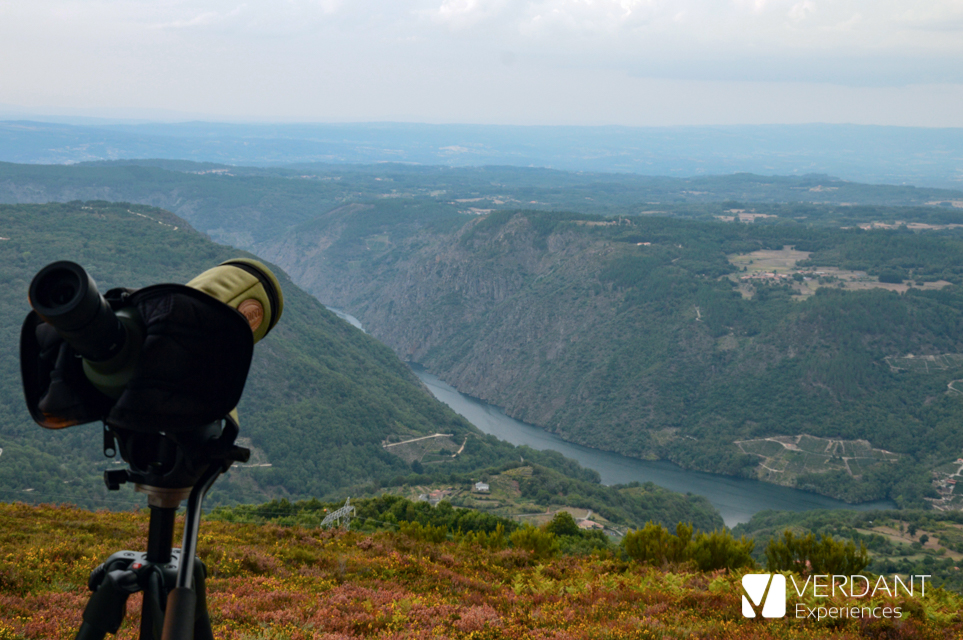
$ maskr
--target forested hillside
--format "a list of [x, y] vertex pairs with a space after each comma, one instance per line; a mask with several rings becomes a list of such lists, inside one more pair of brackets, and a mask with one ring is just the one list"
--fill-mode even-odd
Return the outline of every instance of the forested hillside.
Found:
[[[237, 469], [222, 490], [236, 499], [274, 495], [325, 495], [338, 488], [409, 470], [407, 463], [384, 452], [379, 443], [390, 434], [449, 432], [461, 435], [471, 432], [471, 426], [424, 394], [416, 380], [388, 349], [344, 323], [290, 283], [280, 270], [286, 302], [283, 321], [258, 348], [241, 408], [242, 436], [251, 439], [261, 459], [273, 466]], [[72, 259], [87, 268], [103, 291], [115, 286], [138, 287], [160, 281], [183, 282], [239, 252], [211, 243], [179, 219], [161, 210], [103, 203], [0, 207], [0, 250], [3, 256], [2, 318], [3, 326], [3, 397], [1, 474], [7, 500], [32, 488], [42, 501], [83, 500], [101, 493], [104, 485], [95, 475], [103, 463], [97, 424], [77, 427], [60, 432], [47, 432], [31, 422], [21, 399], [17, 348], [20, 323], [28, 310], [26, 292], [30, 278], [44, 265], [56, 259]]]
[[948, 490], [948, 472], [932, 488], [928, 471], [957, 458], [963, 448], [958, 424], [962, 350], [958, 336], [963, 253], [960, 240], [963, 198], [959, 192], [853, 184], [822, 176], [780, 178], [745, 175], [676, 179], [492, 168], [303, 165], [270, 169], [158, 160], [57, 167], [0, 164], [0, 200], [124, 198], [170, 207], [217, 240], [248, 248], [276, 262], [325, 303], [349, 310], [401, 357], [420, 362], [459, 388], [576, 442], [637, 456], [667, 458], [689, 467], [756, 477], [856, 501], [889, 496], [901, 504], [922, 505], [925, 496], [959, 508], [962, 499]]
[[402, 209], [417, 209], [413, 224], [462, 224], [465, 216], [520, 208], [548, 211], [562, 210], [610, 216], [654, 215], [713, 220], [738, 216], [773, 221], [839, 225], [897, 221], [944, 225], [959, 221], [958, 207], [963, 207], [963, 191], [854, 183], [823, 175], [785, 177], [744, 174], [685, 178], [652, 177], [627, 174], [582, 173], [511, 167], [456, 168], [391, 165], [367, 166], [312, 164], [273, 168], [245, 167], [166, 160], [135, 160], [74, 165], [22, 165], [0, 162], [0, 203], [37, 203], [91, 199], [146, 204], [174, 212], [217, 241], [256, 252], [257, 244], [279, 238], [296, 226], [346, 204], [369, 204], [390, 217]]
[[[962, 241], [950, 230], [921, 234], [905, 230], [837, 230], [806, 225], [701, 223], [654, 217], [614, 220], [575, 214], [497, 211], [450, 231], [424, 229], [415, 235], [379, 224], [378, 206], [340, 208], [261, 249], [318, 297], [349, 310], [403, 357], [422, 363], [462, 391], [506, 408], [509, 415], [543, 426], [575, 442], [636, 456], [668, 458], [692, 468], [759, 477], [856, 501], [888, 496], [903, 504], [922, 504], [923, 496], [934, 496], [926, 469], [957, 458], [963, 450], [963, 397], [946, 385], [962, 375], [957, 354], [963, 354]], [[925, 367], [910, 356], [940, 357], [938, 366]], [[351, 231], [362, 227], [372, 235], [359, 237]]]
[[[255, 348], [255, 357], [240, 408], [242, 436], [255, 451], [250, 465], [234, 468], [211, 494], [212, 502], [262, 501], [273, 497], [340, 497], [379, 492], [379, 486], [446, 481], [468, 483], [488, 469], [519, 461], [519, 449], [484, 435], [431, 396], [408, 368], [387, 347], [345, 323], [293, 284], [278, 268], [286, 303], [282, 322]], [[25, 297], [29, 281], [41, 267], [57, 259], [71, 259], [86, 267], [103, 291], [116, 286], [139, 287], [158, 282], [186, 282], [196, 274], [242, 252], [216, 245], [168, 212], [143, 206], [75, 202], [67, 204], [0, 206], [0, 342], [8, 346], [0, 354], [0, 500], [71, 502], [88, 506], [143, 504], [142, 496], [126, 491], [108, 495], [100, 476], [109, 462], [103, 458], [98, 424], [86, 425], [59, 431], [45, 431], [30, 420], [22, 398], [17, 349], [20, 325], [29, 308]], [[557, 505], [566, 505], [564, 495], [580, 496], [588, 508], [612, 508], [615, 519], [629, 525], [650, 519], [667, 520], [670, 512], [710, 529], [722, 522], [704, 499], [673, 496], [662, 489], [662, 507], [625, 506], [625, 498], [614, 489], [599, 486], [597, 475], [554, 453], [525, 449], [524, 459], [539, 466]], [[448, 434], [449, 451], [436, 448], [418, 453], [418, 464], [382, 444], [438, 433]], [[568, 478], [564, 487], [558, 485], [559, 471]]]

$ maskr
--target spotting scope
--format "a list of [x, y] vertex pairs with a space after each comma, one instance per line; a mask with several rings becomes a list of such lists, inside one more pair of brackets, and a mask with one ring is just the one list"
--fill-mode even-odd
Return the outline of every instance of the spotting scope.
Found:
[[279, 281], [267, 267], [253, 259], [232, 259], [195, 277], [187, 285], [161, 284], [139, 289], [113, 289], [102, 296], [88, 273], [78, 263], [57, 261], [41, 269], [30, 284], [29, 299], [34, 312], [27, 317], [21, 336], [21, 363], [27, 402], [35, 421], [46, 428], [61, 428], [101, 419], [113, 426], [141, 431], [181, 431], [198, 427], [225, 416], [239, 400], [250, 363], [253, 346], [277, 324], [284, 306]]

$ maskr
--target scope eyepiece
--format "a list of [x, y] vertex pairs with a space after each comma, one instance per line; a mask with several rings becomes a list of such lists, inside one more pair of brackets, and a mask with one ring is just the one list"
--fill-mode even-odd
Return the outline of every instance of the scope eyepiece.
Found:
[[93, 362], [104, 362], [118, 354], [125, 344], [126, 330], [108, 303], [98, 291], [93, 280], [81, 266], [69, 261], [58, 261], [45, 266], [33, 279], [29, 288], [30, 305], [44, 321], [51, 325], [83, 358]]

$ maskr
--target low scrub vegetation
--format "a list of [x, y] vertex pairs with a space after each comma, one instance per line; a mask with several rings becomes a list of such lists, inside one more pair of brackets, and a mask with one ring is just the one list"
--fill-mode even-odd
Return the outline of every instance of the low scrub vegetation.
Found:
[[[508, 535], [500, 522], [490, 533], [477, 530], [449, 539], [450, 530], [440, 525], [404, 524], [399, 530], [374, 532], [205, 520], [198, 551], [208, 568], [208, 603], [216, 639], [223, 640], [287, 639], [292, 640], [343, 640], [351, 638], [566, 639], [717, 638], [721, 639], [910, 638], [929, 639], [958, 638], [963, 632], [959, 597], [933, 588], [924, 599], [885, 601], [908, 612], [903, 619], [823, 620], [791, 618], [752, 621], [741, 616], [741, 570], [700, 571], [690, 563], [656, 566], [636, 561], [614, 547], [583, 555], [565, 555], [550, 545], [572, 535], [570, 524], [563, 516], [541, 528], [518, 528]], [[0, 640], [66, 640], [75, 636], [86, 599], [88, 572], [115, 550], [144, 548], [149, 517], [145, 512], [93, 513], [69, 507], [0, 504]], [[131, 596], [127, 619], [117, 638], [129, 640], [138, 636], [140, 597]]]

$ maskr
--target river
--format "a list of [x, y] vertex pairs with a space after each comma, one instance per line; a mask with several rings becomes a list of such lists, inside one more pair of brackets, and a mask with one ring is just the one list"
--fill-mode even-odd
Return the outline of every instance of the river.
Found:
[[[526, 445], [538, 450], [554, 450], [577, 461], [584, 467], [596, 470], [605, 485], [650, 482], [674, 491], [705, 496], [721, 514], [727, 526], [731, 527], [749, 520], [754, 513], [768, 509], [799, 511], [818, 509], [844, 509], [863, 510], [896, 508], [892, 501], [878, 501], [853, 505], [816, 494], [753, 480], [687, 470], [667, 461], [645, 461], [570, 443], [538, 427], [510, 418], [501, 409], [465, 395], [417, 365], [412, 365], [413, 370], [435, 397], [443, 402], [484, 432], [516, 445]], [[363, 330], [359, 320], [342, 311], [332, 309], [342, 318]]]
[[527, 445], [538, 450], [555, 450], [598, 472], [603, 483], [607, 485], [649, 481], [671, 490], [684, 493], [689, 492], [706, 497], [721, 514], [727, 526], [731, 527], [749, 520], [754, 513], [768, 509], [800, 511], [816, 509], [852, 509], [859, 510], [896, 508], [890, 500], [853, 505], [816, 494], [753, 480], [688, 470], [667, 461], [645, 461], [570, 443], [540, 428], [511, 418], [499, 408], [464, 395], [432, 374], [417, 366], [412, 369], [435, 396], [484, 432], [516, 445]]

